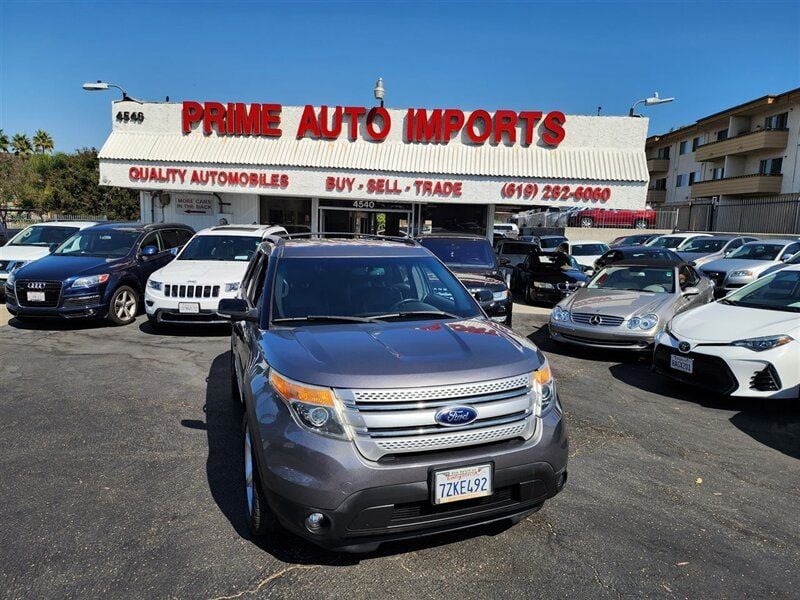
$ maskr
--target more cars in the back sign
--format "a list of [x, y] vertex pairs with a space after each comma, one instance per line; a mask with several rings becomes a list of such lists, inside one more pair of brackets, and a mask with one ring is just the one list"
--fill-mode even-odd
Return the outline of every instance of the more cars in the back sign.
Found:
[[510, 284], [512, 291], [523, 294], [527, 303], [556, 303], [589, 281], [589, 277], [585, 273], [574, 257], [570, 257], [570, 269], [562, 270], [548, 260], [544, 260], [544, 256], [535, 250], [522, 263], [514, 267]]
[[653, 248], [641, 245], [628, 246], [612, 247], [594, 262], [594, 267], [596, 271], [610, 264], [626, 260], [644, 261], [645, 260], [668, 260], [681, 262], [683, 259], [676, 253], [668, 249], [657, 248]]
[[707, 263], [726, 257], [745, 243], [753, 241], [757, 241], [758, 238], [747, 236], [723, 235], [715, 235], [708, 237], [697, 237], [682, 245], [678, 252], [679, 256], [688, 262], [692, 263], [694, 266], [699, 267]]
[[594, 276], [590, 282], [562, 301], [551, 312], [549, 327], [551, 337], [557, 341], [578, 345], [614, 349], [643, 351], [651, 348], [657, 335], [674, 315], [709, 302], [713, 299], [713, 284], [706, 278], [700, 276], [692, 266], [682, 261], [623, 261], [606, 267]]
[[674, 233], [672, 234], [663, 235], [651, 240], [645, 244], [649, 247], [670, 249], [679, 252], [685, 248], [691, 242], [699, 238], [711, 237], [711, 234], [705, 233]]
[[511, 326], [513, 302], [500, 262], [487, 238], [478, 235], [441, 233], [422, 236], [418, 241], [439, 258], [456, 276], [473, 295], [492, 320]]
[[761, 273], [774, 266], [782, 264], [790, 259], [795, 254], [800, 251], [800, 241], [785, 239], [772, 239], [745, 243], [725, 258], [707, 263], [701, 267], [701, 271], [713, 280], [717, 288], [718, 295], [723, 295], [731, 291], [742, 287], [758, 278]]
[[98, 224], [97, 222], [59, 221], [53, 221], [28, 226], [12, 237], [4, 246], [0, 247], [0, 296], [9, 274], [31, 262], [43, 257], [49, 254], [53, 246], [61, 243], [75, 233], [81, 230]]
[[800, 399], [800, 292], [800, 265], [793, 265], [762, 278], [730, 294], [723, 299], [675, 317], [658, 337], [654, 355], [654, 369], [668, 376], [721, 394], [775, 398]]
[[175, 260], [149, 276], [145, 294], [145, 309], [151, 324], [157, 328], [164, 324], [209, 323], [228, 323], [216, 314], [220, 299], [235, 297], [248, 264], [260, 243], [269, 235], [286, 235], [286, 229], [280, 226], [260, 225], [226, 225], [205, 229], [197, 233], [178, 253]]
[[191, 238], [194, 232], [190, 227], [180, 224], [109, 223], [86, 228], [71, 236], [50, 254], [11, 273], [6, 283], [7, 307], [10, 313], [20, 319], [32, 317], [107, 318], [112, 324], [125, 325], [135, 320], [148, 276], [174, 259], [174, 251]]

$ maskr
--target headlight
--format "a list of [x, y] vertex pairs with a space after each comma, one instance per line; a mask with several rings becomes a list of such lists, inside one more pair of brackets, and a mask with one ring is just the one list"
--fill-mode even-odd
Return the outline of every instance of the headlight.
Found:
[[237, 291], [240, 287], [240, 282], [233, 282], [231, 283], [226, 283], [225, 286], [225, 291], [228, 292], [233, 292]]
[[727, 276], [732, 277], [751, 277], [754, 275], [753, 271], [749, 270], [738, 270], [732, 272]]
[[757, 352], [768, 350], [787, 344], [794, 339], [788, 335], [777, 335], [775, 336], [768, 336], [745, 339], [731, 342], [731, 346], [737, 346], [744, 347]]
[[551, 312], [551, 318], [553, 321], [560, 322], [568, 321], [570, 319], [570, 315], [569, 311], [557, 305]]
[[656, 326], [659, 320], [657, 315], [653, 314], [648, 314], [640, 317], [633, 317], [629, 320], [627, 325], [628, 329], [636, 329], [649, 330]]
[[13, 271], [9, 273], [9, 274], [6, 281], [6, 284], [12, 287], [13, 287], [15, 280], [15, 276]]
[[533, 286], [537, 288], [548, 289], [554, 289], [554, 285], [549, 283], [543, 282], [533, 282]]
[[148, 281], [148, 286], [149, 288], [157, 291], [161, 291], [162, 289], [162, 282], [156, 281], [151, 279], [149, 280]]
[[78, 288], [86, 288], [96, 286], [106, 282], [109, 278], [109, 274], [103, 274], [99, 275], [96, 275], [78, 278], [72, 283], [71, 288], [75, 289]]
[[549, 364], [546, 359], [542, 366], [531, 374], [531, 383], [534, 400], [534, 415], [541, 416], [548, 412], [554, 402], [556, 395], [555, 383], [550, 370]]
[[294, 418], [299, 425], [316, 433], [342, 439], [349, 439], [349, 436], [341, 418], [336, 400], [332, 389], [305, 384], [288, 379], [271, 369], [269, 378], [270, 384], [276, 392], [287, 404]]
[[20, 262], [16, 262], [11, 270], [13, 272], [29, 263], [31, 261], [18, 261]]

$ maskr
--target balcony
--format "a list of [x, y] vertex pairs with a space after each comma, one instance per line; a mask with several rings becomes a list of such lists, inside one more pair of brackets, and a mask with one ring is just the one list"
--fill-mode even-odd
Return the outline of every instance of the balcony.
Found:
[[718, 196], [751, 196], [779, 194], [781, 191], [782, 175], [767, 175], [756, 174], [726, 178], [694, 183], [690, 189], [690, 198]]
[[695, 150], [695, 160], [700, 162], [713, 160], [731, 155], [747, 154], [756, 151], [770, 149], [783, 149], [787, 146], [788, 138], [788, 130], [757, 130], [730, 138], [702, 145]]
[[651, 158], [647, 160], [647, 168], [650, 173], [659, 173], [668, 171], [670, 162], [668, 158]]
[[650, 205], [663, 204], [666, 200], [666, 190], [651, 188], [647, 190], [646, 202]]

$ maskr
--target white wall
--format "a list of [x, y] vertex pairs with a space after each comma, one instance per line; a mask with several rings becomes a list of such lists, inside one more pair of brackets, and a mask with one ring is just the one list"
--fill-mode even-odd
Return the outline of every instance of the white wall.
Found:
[[[143, 190], [140, 194], [140, 213], [142, 222], [177, 222], [186, 224], [197, 230], [217, 225], [222, 215], [232, 215], [225, 217], [230, 224], [244, 224], [259, 223], [260, 214], [259, 196], [255, 194], [220, 194], [221, 199], [231, 205], [220, 207], [216, 197], [209, 194], [194, 194], [183, 192], [170, 191], [170, 203], [162, 209], [158, 196], [154, 201], [155, 210], [155, 220], [152, 216], [151, 194]], [[179, 197], [201, 196], [212, 200], [213, 209], [207, 215], [187, 214], [177, 209], [177, 201]]]

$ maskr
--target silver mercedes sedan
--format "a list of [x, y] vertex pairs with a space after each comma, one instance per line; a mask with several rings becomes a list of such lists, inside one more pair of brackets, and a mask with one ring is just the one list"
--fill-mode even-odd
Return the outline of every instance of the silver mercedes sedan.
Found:
[[642, 351], [652, 347], [654, 340], [674, 315], [713, 301], [714, 282], [699, 274], [691, 265], [681, 261], [651, 261], [625, 261], [611, 264], [597, 273], [588, 284], [558, 303], [551, 312], [549, 325], [550, 335], [555, 341], [600, 348]]

